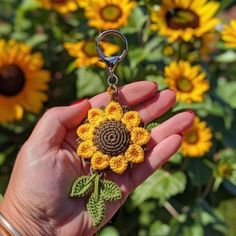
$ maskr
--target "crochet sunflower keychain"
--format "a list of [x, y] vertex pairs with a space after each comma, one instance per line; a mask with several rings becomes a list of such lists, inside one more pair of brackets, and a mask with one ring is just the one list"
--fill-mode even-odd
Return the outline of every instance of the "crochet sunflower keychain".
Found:
[[[104, 220], [106, 204], [107, 201], [116, 201], [122, 198], [122, 193], [117, 184], [110, 180], [105, 179], [107, 173], [112, 172], [121, 175], [130, 167], [135, 164], [142, 163], [144, 160], [145, 145], [149, 142], [150, 134], [142, 125], [138, 112], [132, 111], [129, 107], [123, 106], [119, 103], [117, 98], [118, 92], [118, 77], [114, 74], [114, 70], [117, 64], [126, 56], [128, 49], [128, 44], [126, 38], [119, 31], [109, 30], [100, 34], [96, 43], [96, 48], [100, 56], [100, 60], [106, 63], [109, 73], [108, 80], [108, 87], [107, 91], [110, 95], [111, 99], [110, 103], [105, 107], [89, 109], [86, 120], [77, 128], [78, 142], [78, 147], [77, 151], [78, 157], [90, 163], [91, 176], [81, 176], [74, 182], [71, 190], [70, 197], [75, 198], [87, 197], [87, 209], [93, 220], [93, 225], [98, 226]], [[125, 44], [125, 48], [120, 56], [108, 57], [104, 55], [99, 46], [99, 42], [108, 34], [115, 35], [121, 38]]]

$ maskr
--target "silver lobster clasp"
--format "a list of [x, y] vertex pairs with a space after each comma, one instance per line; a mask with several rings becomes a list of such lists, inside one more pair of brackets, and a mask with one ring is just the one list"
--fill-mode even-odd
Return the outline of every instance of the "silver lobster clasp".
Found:
[[[107, 66], [109, 70], [110, 71], [108, 72], [113, 74], [115, 68], [118, 63], [123, 60], [126, 55], [128, 51], [128, 44], [127, 40], [123, 34], [116, 30], [106, 30], [99, 35], [96, 41], [96, 49], [99, 55], [101, 61], [103, 61]], [[99, 43], [106, 35], [115, 35], [122, 39], [124, 43], [124, 48], [122, 54], [117, 56], [111, 56], [109, 57], [104, 54], [99, 45]]]

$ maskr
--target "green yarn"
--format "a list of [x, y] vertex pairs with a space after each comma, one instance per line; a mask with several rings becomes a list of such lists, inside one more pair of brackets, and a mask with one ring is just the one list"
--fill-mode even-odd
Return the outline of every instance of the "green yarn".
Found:
[[86, 195], [92, 189], [93, 183], [91, 177], [87, 176], [81, 176], [75, 181], [72, 187], [71, 194], [70, 192], [70, 197], [82, 197]]
[[101, 195], [93, 193], [90, 197], [88, 202], [87, 204], [87, 208], [88, 212], [92, 218], [93, 220], [93, 224], [94, 226], [98, 226], [103, 220], [105, 215], [105, 202]]
[[121, 199], [122, 195], [121, 191], [118, 186], [118, 185], [113, 182], [110, 180], [101, 180], [99, 175], [98, 174], [94, 174], [91, 176], [82, 176], [77, 179], [74, 183], [71, 190], [70, 197], [74, 197], [72, 198], [79, 197], [83, 197], [87, 195], [91, 194], [88, 201], [87, 205], [87, 210], [93, 221], [93, 226], [98, 226], [103, 220], [105, 216], [105, 210], [106, 208], [105, 201], [115, 201]]
[[107, 201], [115, 201], [121, 199], [122, 196], [121, 191], [118, 186], [114, 182], [107, 180], [101, 180], [101, 196]]
[[146, 128], [148, 129], [146, 130], [150, 130], [158, 126], [160, 124], [157, 122], [153, 122], [149, 124], [148, 124]]

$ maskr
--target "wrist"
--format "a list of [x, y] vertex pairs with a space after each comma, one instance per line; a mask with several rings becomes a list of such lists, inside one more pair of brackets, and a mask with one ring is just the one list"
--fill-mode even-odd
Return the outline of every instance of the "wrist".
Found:
[[4, 227], [2, 223], [0, 223], [0, 235], [3, 236], [11, 236], [9, 232], [6, 230], [5, 225]]
[[[33, 235], [37, 236], [46, 235], [50, 235], [45, 232], [44, 231], [36, 220], [29, 214], [28, 214], [26, 210], [19, 208], [11, 203], [3, 200], [4, 201], [0, 203], [0, 211], [4, 217], [12, 227], [19, 232], [20, 235], [24, 236]], [[4, 235], [8, 236], [7, 232], [6, 231]]]

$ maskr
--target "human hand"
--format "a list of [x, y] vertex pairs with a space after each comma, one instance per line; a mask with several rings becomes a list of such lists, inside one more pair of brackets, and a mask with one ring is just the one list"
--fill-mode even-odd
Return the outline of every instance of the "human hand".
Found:
[[[69, 196], [71, 185], [78, 176], [89, 174], [89, 165], [79, 158], [76, 153], [77, 143], [76, 129], [85, 117], [90, 106], [95, 107], [99, 107], [109, 103], [110, 98], [107, 92], [96, 96], [88, 100], [84, 100], [77, 104], [66, 107], [59, 107], [53, 108], [46, 112], [34, 129], [31, 136], [23, 146], [18, 155], [6, 193], [0, 206], [0, 210], [12, 225], [23, 235], [63, 235], [74, 236], [72, 235], [86, 236], [93, 235], [97, 230], [92, 225], [92, 221], [85, 208], [85, 201], [83, 198], [77, 199], [71, 199]], [[174, 116], [151, 131], [151, 139], [148, 145], [148, 150], [145, 156], [145, 161], [126, 171], [123, 175], [119, 175], [112, 173], [107, 174], [107, 178], [112, 180], [118, 184], [122, 191], [122, 200], [107, 204], [105, 219], [100, 227], [106, 224], [125, 201], [130, 193], [164, 163], [178, 150], [181, 145], [182, 138], [181, 133], [185, 130], [190, 127], [194, 119], [194, 114], [189, 111], [185, 111]], [[146, 124], [159, 117], [172, 107], [175, 103], [175, 95], [173, 91], [167, 90], [157, 93], [157, 86], [151, 82], [143, 81], [130, 84], [123, 87], [118, 94], [119, 102], [124, 105], [134, 106], [134, 110], [138, 111], [143, 122]]]

